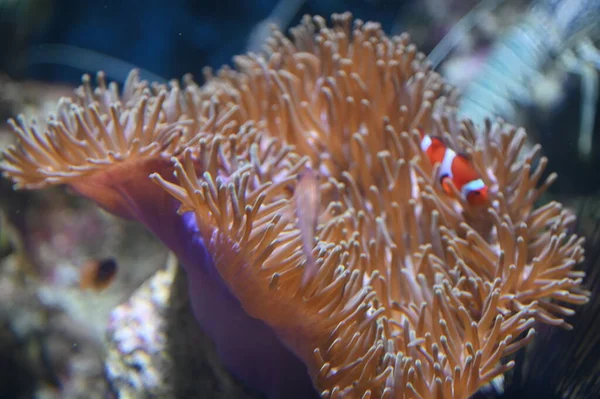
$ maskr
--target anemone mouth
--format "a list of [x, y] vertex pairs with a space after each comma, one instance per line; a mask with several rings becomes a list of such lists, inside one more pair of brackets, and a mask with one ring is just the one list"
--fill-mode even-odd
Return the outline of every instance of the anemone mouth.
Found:
[[[21, 143], [8, 151], [2, 168], [20, 187], [31, 188], [62, 182], [70, 184], [121, 162], [123, 166], [149, 158], [159, 165], [141, 161], [155, 188], [180, 202], [179, 212], [192, 212], [200, 234], [225, 285], [249, 315], [265, 322], [306, 365], [314, 383], [324, 397], [380, 397], [465, 398], [515, 364], [502, 360], [532, 340], [535, 321], [570, 328], [563, 319], [588, 300], [589, 293], [580, 287], [584, 274], [574, 269], [583, 258], [582, 240], [567, 231], [573, 217], [556, 202], [535, 209], [534, 204], [556, 175], [540, 182], [547, 161], [539, 156], [539, 146], [523, 156], [524, 131], [502, 123], [477, 128], [470, 122], [457, 119], [455, 92], [430, 67], [406, 35], [388, 38], [377, 23], [352, 22], [350, 14], [334, 15], [331, 29], [321, 17], [305, 18], [289, 39], [275, 30], [266, 52], [236, 58], [238, 70], [224, 68], [201, 87], [186, 78], [183, 86], [130, 84], [119, 101], [115, 90], [102, 84], [95, 93], [85, 83], [79, 94], [87, 108], [70, 107], [52, 119], [44, 136], [34, 128], [15, 124]], [[454, 150], [467, 153], [489, 190], [490, 208], [474, 209], [459, 196], [448, 196], [439, 185], [438, 168], [427, 160], [420, 147], [418, 128], [443, 138]], [[297, 214], [298, 174], [308, 164], [322, 175], [317, 223], [311, 248], [303, 249], [303, 235]], [[316, 273], [303, 282], [309, 258], [315, 259]], [[125, 104], [123, 112], [114, 102]]]

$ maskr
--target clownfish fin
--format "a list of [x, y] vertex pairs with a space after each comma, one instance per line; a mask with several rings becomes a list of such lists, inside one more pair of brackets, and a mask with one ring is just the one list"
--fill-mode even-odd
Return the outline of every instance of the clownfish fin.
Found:
[[454, 193], [452, 189], [452, 184], [451, 179], [449, 175], [444, 175], [440, 177], [440, 182], [443, 189], [446, 193], [450, 195]]

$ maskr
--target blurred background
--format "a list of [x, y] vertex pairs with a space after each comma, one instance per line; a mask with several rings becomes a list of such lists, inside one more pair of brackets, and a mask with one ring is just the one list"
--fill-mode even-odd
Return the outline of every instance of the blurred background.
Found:
[[[19, 114], [44, 118], [60, 96], [69, 95], [81, 81], [81, 76], [103, 70], [109, 78], [122, 84], [131, 68], [139, 68], [143, 79], [165, 81], [191, 73], [201, 84], [203, 67], [217, 69], [232, 62], [232, 56], [248, 51], [260, 51], [273, 23], [285, 31], [298, 23], [304, 14], [328, 16], [336, 12], [351, 11], [356, 18], [378, 21], [389, 35], [408, 32], [421, 51], [431, 55], [432, 66], [466, 94], [461, 112], [481, 122], [487, 111], [526, 127], [534, 143], [541, 143], [550, 163], [548, 169], [560, 173], [547, 198], [562, 200], [583, 216], [580, 228], [590, 234], [597, 225], [600, 159], [598, 80], [599, 55], [595, 46], [599, 39], [600, 1], [526, 0], [175, 0], [89, 0], [0, 0], [0, 149], [14, 142], [13, 134], [4, 121]], [[36, 192], [14, 192], [7, 180], [0, 180], [0, 398], [52, 397], [89, 398], [115, 394], [105, 377], [103, 340], [110, 312], [167, 261], [166, 251], [138, 226], [113, 218], [84, 201], [72, 198], [59, 189]], [[77, 281], [82, 267], [91, 265], [115, 267], [116, 282], [99, 293], [83, 292]]]
[[[124, 77], [124, 72], [111, 62], [116, 59], [145, 70], [165, 79], [178, 78], [189, 72], [199, 76], [202, 66], [217, 68], [231, 62], [231, 57], [248, 49], [259, 50], [261, 43], [269, 32], [268, 23], [277, 23], [283, 30], [297, 24], [304, 14], [328, 16], [332, 13], [350, 10], [357, 18], [379, 21], [387, 32], [411, 29], [424, 50], [430, 50], [455, 21], [475, 5], [477, 1], [348, 0], [311, 1], [295, 0], [264, 0], [246, 1], [238, 0], [204, 1], [177, 0], [167, 1], [147, 0], [142, 7], [136, 0], [110, 1], [27, 0], [23, 1], [2, 1], [2, 37], [10, 40], [3, 40], [1, 67], [19, 77], [78, 84], [82, 67], [94, 69], [102, 68], [117, 79]], [[63, 49], [54, 53], [45, 51], [38, 46], [57, 44], [77, 47], [80, 51]]]

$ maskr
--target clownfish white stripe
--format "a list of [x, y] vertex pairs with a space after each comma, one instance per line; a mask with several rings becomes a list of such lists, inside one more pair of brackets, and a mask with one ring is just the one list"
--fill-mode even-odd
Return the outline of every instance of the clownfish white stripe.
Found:
[[457, 154], [452, 150], [446, 147], [446, 149], [442, 163], [441, 163], [439, 172], [441, 177], [446, 176], [452, 179], [454, 178], [452, 170], [453, 163], [455, 158]]
[[482, 190], [485, 188], [485, 184], [482, 179], [477, 179], [469, 182], [464, 185], [461, 190], [461, 195], [465, 198], [467, 198], [469, 193]]
[[431, 146], [432, 142], [431, 137], [427, 135], [423, 135], [425, 136], [423, 137], [420, 145], [423, 152], [426, 152], [429, 147]]

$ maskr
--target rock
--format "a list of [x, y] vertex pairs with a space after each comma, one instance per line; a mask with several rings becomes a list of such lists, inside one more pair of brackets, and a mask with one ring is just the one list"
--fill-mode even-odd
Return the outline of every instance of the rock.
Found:
[[186, 276], [172, 256], [165, 269], [159, 271], [139, 288], [126, 302], [116, 308], [111, 314], [107, 331], [108, 351], [106, 362], [107, 376], [119, 398], [256, 398], [260, 396], [251, 392], [227, 373], [219, 361], [211, 341], [202, 331], [193, 317], [188, 299]]

